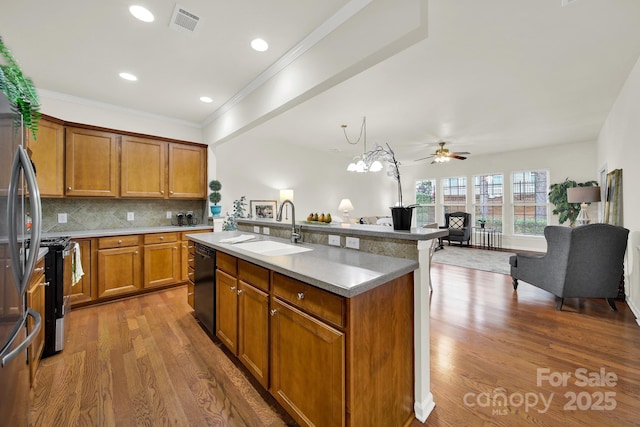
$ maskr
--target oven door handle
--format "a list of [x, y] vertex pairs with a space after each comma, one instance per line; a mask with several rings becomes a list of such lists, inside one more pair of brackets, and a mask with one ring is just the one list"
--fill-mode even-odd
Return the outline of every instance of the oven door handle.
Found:
[[40, 330], [42, 323], [42, 319], [39, 313], [31, 308], [26, 309], [27, 316], [23, 318], [19, 328], [15, 330], [17, 331], [22, 328], [27, 320], [28, 315], [29, 316], [33, 317], [35, 321], [34, 329], [30, 332], [23, 342], [19, 344], [16, 348], [9, 352], [8, 350], [11, 346], [18, 335], [16, 333], [7, 345], [2, 353], [0, 353], [0, 364], [3, 368], [5, 366], [14, 359], [31, 344]]

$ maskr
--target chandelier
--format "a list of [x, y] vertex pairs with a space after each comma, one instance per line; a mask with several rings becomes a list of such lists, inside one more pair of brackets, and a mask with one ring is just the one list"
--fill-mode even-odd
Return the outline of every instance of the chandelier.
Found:
[[346, 133], [347, 125], [341, 125], [343, 132], [348, 143], [352, 145], [356, 145], [363, 139], [363, 152], [362, 156], [356, 156], [348, 166], [346, 171], [362, 173], [371, 172], [378, 172], [383, 169], [383, 165], [375, 156], [371, 156], [367, 151], [366, 140], [366, 115], [362, 121], [360, 132], [358, 139], [353, 142], [350, 140]]

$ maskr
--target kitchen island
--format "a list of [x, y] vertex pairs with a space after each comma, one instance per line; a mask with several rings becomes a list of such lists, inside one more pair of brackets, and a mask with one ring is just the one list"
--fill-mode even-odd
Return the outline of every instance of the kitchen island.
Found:
[[[188, 235], [190, 239], [218, 251], [216, 305], [223, 313], [216, 312], [216, 334], [249, 370], [298, 422], [304, 425], [402, 425], [413, 418], [415, 407], [414, 375], [418, 375], [416, 367], [425, 363], [414, 350], [414, 310], [418, 304], [414, 296], [416, 270], [420, 266], [416, 260], [396, 258], [347, 249], [304, 243], [293, 246], [312, 250], [293, 254], [273, 256], [249, 250], [246, 243], [229, 243], [224, 240], [243, 235], [253, 237], [249, 242], [289, 242], [273, 237], [238, 231]], [[252, 302], [251, 313], [265, 313], [251, 319], [252, 328], [248, 328], [241, 307]], [[242, 346], [245, 341], [262, 343], [266, 350], [248, 353]], [[237, 331], [223, 327], [225, 323], [239, 326]], [[234, 313], [228, 314], [228, 306], [238, 307]], [[269, 350], [270, 364], [263, 354]], [[269, 334], [268, 344], [262, 337]]]
[[[403, 426], [413, 418], [413, 272], [418, 266], [415, 261], [305, 243], [294, 245], [283, 239], [236, 231], [187, 235], [190, 240], [216, 250], [215, 315], [215, 335], [225, 346], [301, 426]], [[232, 243], [228, 239], [247, 237], [249, 241]]]
[[[326, 224], [305, 221], [296, 223], [302, 236], [302, 241], [328, 245], [330, 236], [338, 236], [341, 248], [347, 246], [346, 241], [349, 237], [358, 239], [360, 251], [389, 256], [414, 260], [419, 263], [419, 268], [414, 271], [414, 304], [415, 402], [414, 406], [416, 418], [424, 423], [435, 405], [430, 388], [430, 346], [429, 325], [430, 271], [432, 244], [435, 239], [448, 235], [448, 230], [424, 227], [412, 228], [408, 231], [397, 231], [388, 226], [341, 223]], [[238, 219], [239, 230], [267, 233], [280, 237], [290, 237], [291, 222], [277, 222], [272, 219]]]

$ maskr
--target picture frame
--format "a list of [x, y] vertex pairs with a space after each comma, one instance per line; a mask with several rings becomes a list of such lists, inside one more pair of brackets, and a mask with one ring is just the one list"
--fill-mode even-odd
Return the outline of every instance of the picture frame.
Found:
[[605, 223], [620, 226], [622, 225], [622, 169], [617, 169], [607, 173], [607, 184], [605, 204]]
[[250, 200], [250, 210], [251, 218], [256, 219], [275, 219], [277, 212], [277, 200]]

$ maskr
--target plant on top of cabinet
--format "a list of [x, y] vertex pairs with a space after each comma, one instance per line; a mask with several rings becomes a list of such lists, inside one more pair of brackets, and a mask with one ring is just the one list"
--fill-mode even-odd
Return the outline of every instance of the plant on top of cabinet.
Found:
[[220, 215], [221, 210], [221, 206], [218, 205], [221, 199], [221, 195], [219, 191], [220, 191], [222, 187], [220, 182], [217, 180], [211, 180], [209, 183], [209, 188], [212, 192], [209, 196], [209, 200], [212, 204], [210, 207], [212, 215], [215, 217]]
[[7, 97], [13, 110], [21, 115], [24, 124], [27, 129], [30, 129], [35, 140], [40, 116], [40, 107], [37, 93], [32, 80], [24, 75], [19, 65], [0, 37], [0, 53], [7, 63], [4, 65], [0, 64], [0, 89]]

